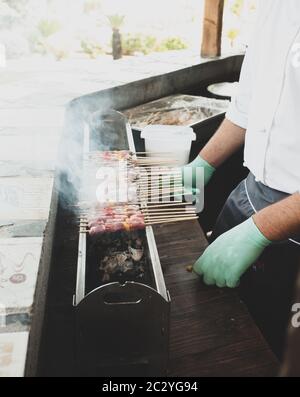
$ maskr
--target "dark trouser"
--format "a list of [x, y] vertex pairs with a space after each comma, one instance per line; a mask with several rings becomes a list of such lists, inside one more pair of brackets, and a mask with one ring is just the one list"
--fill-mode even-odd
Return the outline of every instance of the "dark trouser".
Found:
[[[265, 250], [258, 262], [254, 264], [242, 278], [239, 290], [241, 298], [246, 304], [252, 315], [276, 354], [281, 357], [283, 351], [285, 336], [293, 302], [293, 295], [300, 254], [300, 245], [289, 241], [273, 244]], [[287, 197], [287, 194], [269, 188], [255, 180], [254, 176], [250, 173], [246, 180], [242, 181], [229, 197], [218, 218], [212, 234], [211, 241], [215, 239], [228, 230], [243, 222], [260, 210]], [[295, 241], [300, 241], [298, 237]]]

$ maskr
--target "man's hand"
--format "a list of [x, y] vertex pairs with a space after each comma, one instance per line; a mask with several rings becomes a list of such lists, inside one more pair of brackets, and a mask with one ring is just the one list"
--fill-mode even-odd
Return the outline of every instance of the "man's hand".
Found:
[[252, 218], [251, 218], [222, 235], [206, 249], [204, 253], [194, 265], [194, 271], [198, 274], [203, 276], [204, 282], [208, 285], [216, 285], [221, 288], [225, 287], [234, 288], [238, 286], [240, 278], [246, 271], [260, 256], [266, 247], [272, 243], [259, 231]]
[[[244, 144], [245, 138], [245, 129], [242, 128], [225, 119], [217, 131], [201, 151], [198, 157], [193, 162], [182, 168], [183, 177], [187, 168], [185, 186], [187, 188], [193, 188], [194, 193], [196, 190], [196, 172], [197, 168], [204, 168], [204, 184], [207, 185], [215, 171], [222, 164]], [[193, 177], [191, 182], [189, 177], [191, 174], [190, 168], [194, 171], [192, 173]]]
[[[197, 189], [197, 170], [202, 168], [204, 172], [204, 186], [205, 184], [205, 187], [212, 177], [216, 169], [212, 166], [199, 155], [195, 160], [182, 168], [182, 171], [184, 183], [185, 188], [192, 188], [193, 190]], [[198, 181], [199, 184], [201, 182], [199, 181]]]

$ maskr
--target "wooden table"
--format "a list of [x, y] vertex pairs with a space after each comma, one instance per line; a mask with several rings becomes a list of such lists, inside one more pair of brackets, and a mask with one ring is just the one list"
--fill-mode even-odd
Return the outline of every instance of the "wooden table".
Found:
[[276, 376], [279, 364], [235, 290], [223, 289], [208, 287], [194, 274], [186, 270], [186, 265], [192, 265], [205, 249], [207, 242], [199, 223], [196, 221], [177, 224], [161, 225], [154, 228], [155, 235], [159, 253], [165, 276], [166, 284], [171, 296], [171, 330], [170, 353], [170, 376]]

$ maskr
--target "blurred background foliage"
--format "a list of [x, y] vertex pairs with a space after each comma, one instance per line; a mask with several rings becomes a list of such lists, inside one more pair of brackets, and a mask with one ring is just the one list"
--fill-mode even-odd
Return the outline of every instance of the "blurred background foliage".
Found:
[[[89, 58], [94, 59], [101, 55], [114, 55], [116, 59], [122, 56], [143, 55], [156, 52], [190, 49], [199, 53], [200, 49], [202, 16], [204, 0], [52, 0], [0, 0], [0, 43], [5, 45], [8, 58], [16, 58], [36, 55], [51, 56], [58, 60], [70, 57], [75, 58]], [[223, 40], [223, 52], [242, 50], [246, 44], [255, 12], [257, 0], [225, 0], [225, 6]]]

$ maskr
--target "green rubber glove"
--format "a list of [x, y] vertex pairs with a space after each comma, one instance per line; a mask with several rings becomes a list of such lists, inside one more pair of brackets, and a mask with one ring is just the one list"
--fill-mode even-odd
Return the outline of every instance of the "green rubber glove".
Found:
[[238, 286], [240, 278], [252, 264], [254, 264], [264, 250], [271, 243], [259, 230], [251, 218], [222, 235], [212, 243], [194, 265], [194, 271], [198, 274], [203, 276], [204, 282], [208, 285], [216, 285], [221, 288], [225, 287], [234, 288]]
[[[199, 168], [203, 168], [204, 170], [204, 185], [206, 186], [207, 184], [210, 180], [216, 170], [213, 166], [212, 166], [200, 156], [196, 156], [198, 157], [192, 162], [188, 164], [182, 168], [183, 180], [185, 175], [185, 170], [188, 169], [192, 168], [192, 176], [191, 180], [187, 181], [185, 181], [185, 186], [188, 187], [192, 187], [194, 190], [196, 187], [196, 169]], [[190, 175], [190, 171], [186, 171], [186, 175]]]

